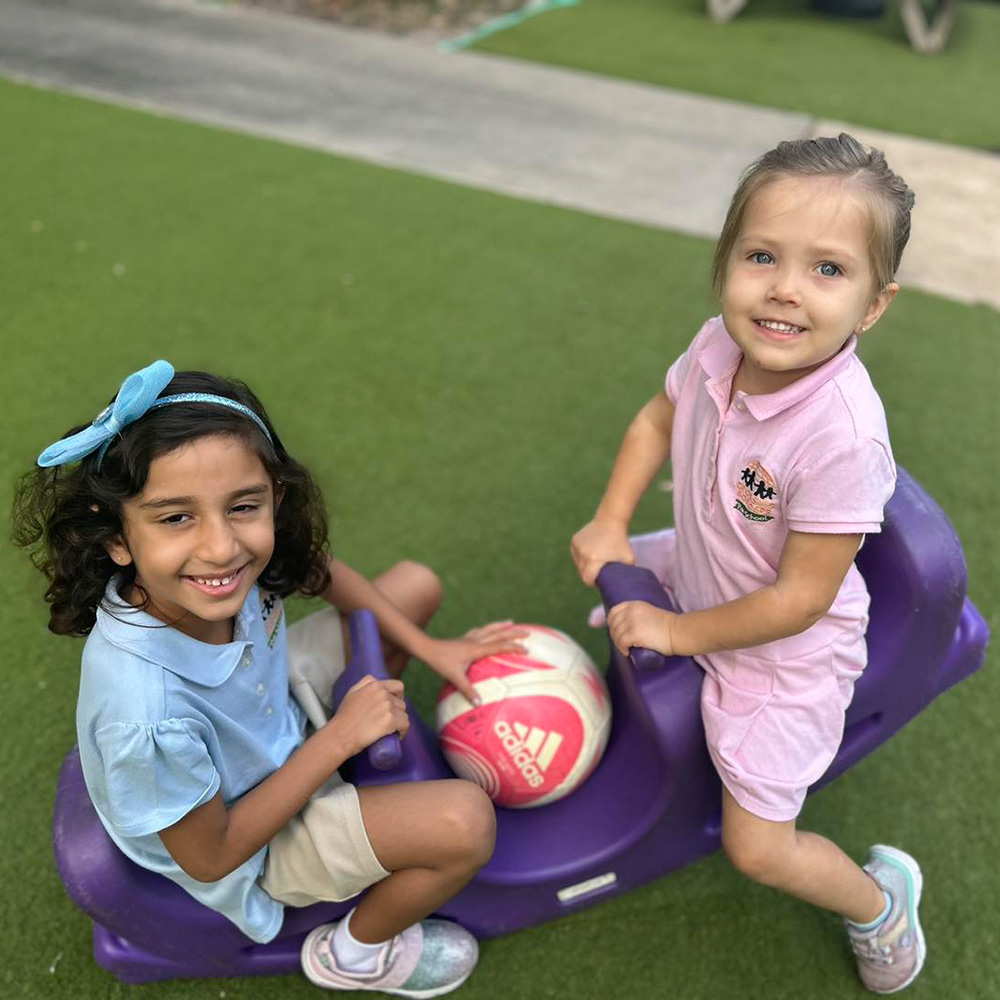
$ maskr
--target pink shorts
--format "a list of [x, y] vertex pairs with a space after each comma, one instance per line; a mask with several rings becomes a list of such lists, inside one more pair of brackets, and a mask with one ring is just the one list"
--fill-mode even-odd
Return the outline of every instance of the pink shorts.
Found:
[[[855, 633], [847, 633], [835, 643], [786, 661], [777, 656], [756, 656], [753, 649], [728, 651], [695, 657], [706, 673], [700, 703], [709, 753], [723, 783], [741, 807], [764, 820], [789, 821], [799, 814], [808, 788], [824, 774], [838, 751], [843, 735], [846, 709], [852, 700], [854, 685], [867, 663], [866, 644], [862, 629]], [[668, 592], [672, 594], [671, 578], [676, 544], [675, 533], [671, 530], [631, 538], [637, 563], [652, 570]]]

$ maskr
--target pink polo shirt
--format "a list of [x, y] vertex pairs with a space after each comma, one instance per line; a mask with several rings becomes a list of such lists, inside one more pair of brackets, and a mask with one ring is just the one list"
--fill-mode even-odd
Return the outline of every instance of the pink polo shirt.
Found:
[[[895, 472], [883, 407], [857, 354], [853, 336], [839, 353], [815, 371], [772, 395], [748, 395], [738, 390], [730, 404], [731, 384], [742, 355], [718, 316], [706, 322], [686, 352], [668, 370], [665, 389], [676, 409], [672, 433], [673, 499], [678, 544], [674, 593], [682, 611], [696, 611], [731, 601], [774, 581], [788, 531], [831, 533], [867, 533], [880, 531], [884, 507], [895, 487]], [[806, 632], [752, 648], [754, 655], [783, 660], [827, 646], [848, 632], [864, 632], [870, 598], [857, 566], [852, 565], [829, 612]]]

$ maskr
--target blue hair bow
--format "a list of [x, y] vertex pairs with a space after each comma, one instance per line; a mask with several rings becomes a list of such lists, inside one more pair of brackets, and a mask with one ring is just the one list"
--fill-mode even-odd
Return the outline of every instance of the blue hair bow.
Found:
[[107, 445], [123, 428], [137, 420], [148, 411], [161, 392], [174, 376], [174, 368], [166, 360], [157, 360], [150, 365], [128, 376], [122, 384], [114, 401], [97, 416], [89, 427], [70, 436], [59, 440], [47, 447], [38, 457], [37, 464], [42, 467], [58, 466], [76, 461]]
[[125, 427], [139, 419], [149, 410], [176, 403], [206, 403], [225, 407], [241, 414], [254, 423], [273, 447], [273, 439], [263, 419], [248, 406], [227, 397], [201, 392], [186, 392], [160, 398], [159, 394], [174, 377], [174, 368], [164, 360], [159, 360], [126, 378], [113, 403], [102, 411], [88, 427], [47, 447], [37, 459], [37, 465], [44, 467], [58, 466], [76, 461], [100, 449], [97, 462], [98, 470], [105, 452], [113, 439]]

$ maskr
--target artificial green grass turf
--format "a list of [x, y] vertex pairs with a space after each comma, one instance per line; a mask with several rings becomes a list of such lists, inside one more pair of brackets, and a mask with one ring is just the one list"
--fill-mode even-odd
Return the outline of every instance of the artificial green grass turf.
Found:
[[804, 112], [809, 115], [983, 148], [1000, 148], [1000, 137], [995, 96], [1000, 85], [996, 54], [1000, 47], [1000, 5], [969, 0], [960, 5], [956, 27], [945, 50], [931, 58], [914, 52], [907, 44], [894, 0], [880, 19], [836, 19], [811, 10], [805, 0], [751, 0], [732, 22], [720, 26], [707, 17], [704, 0], [583, 0], [579, 6], [550, 12], [478, 42], [477, 49], [751, 103]]
[[[408, 555], [438, 568], [449, 592], [435, 632], [444, 636], [506, 613], [568, 629], [603, 662], [604, 640], [582, 626], [593, 595], [576, 582], [567, 554], [568, 537], [594, 507], [623, 427], [711, 309], [708, 242], [495, 196], [297, 149], [0, 83], [4, 181], [0, 189], [4, 430], [0, 445], [4, 505], [15, 478], [50, 439], [99, 410], [124, 375], [158, 356], [243, 377], [260, 393], [289, 449], [314, 470], [329, 498], [335, 551], [369, 573]], [[717, 855], [632, 893], [553, 923], [488, 942], [463, 998], [677, 997], [862, 998], [835, 918], [741, 881]], [[996, 997], [997, 930], [990, 918], [1000, 884], [994, 861], [998, 808], [989, 794], [1000, 739], [993, 711], [999, 684], [994, 656], [982, 673], [941, 698], [901, 734], [807, 804], [803, 824], [828, 831], [856, 857], [874, 838], [903, 845], [918, 855], [927, 875], [928, 968], [909, 996]], [[124, 985], [94, 966], [88, 925], [63, 894], [50, 855], [49, 822], [58, 766], [72, 742], [79, 643], [46, 633], [41, 580], [20, 553], [4, 548], [0, 585], [8, 662], [3, 703], [0, 980], [5, 997], [315, 998], [315, 989], [298, 977]], [[947, 508], [968, 547], [972, 596], [996, 626], [1000, 582], [994, 502], [995, 375], [1000, 359], [1000, 317], [906, 291], [871, 337], [866, 359], [887, 402], [897, 455]], [[636, 519], [638, 530], [666, 520], [666, 498], [652, 490]], [[408, 679], [425, 711], [435, 682], [418, 666]]]

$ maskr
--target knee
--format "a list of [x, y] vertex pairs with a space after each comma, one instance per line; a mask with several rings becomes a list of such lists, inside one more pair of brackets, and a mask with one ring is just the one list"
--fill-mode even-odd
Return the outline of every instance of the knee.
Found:
[[489, 860], [493, 852], [496, 834], [496, 816], [493, 804], [482, 788], [470, 781], [455, 779], [447, 803], [441, 811], [440, 818], [446, 828], [445, 837], [456, 862], [473, 870], [477, 870]]
[[397, 564], [397, 569], [406, 574], [413, 592], [418, 595], [422, 606], [432, 615], [439, 609], [443, 598], [443, 588], [440, 578], [431, 568], [421, 563], [411, 560], [404, 560]]
[[774, 885], [781, 882], [780, 874], [787, 858], [787, 848], [776, 840], [749, 837], [724, 830], [722, 837], [722, 844], [724, 851], [734, 868], [743, 875], [753, 881], [767, 885]]

